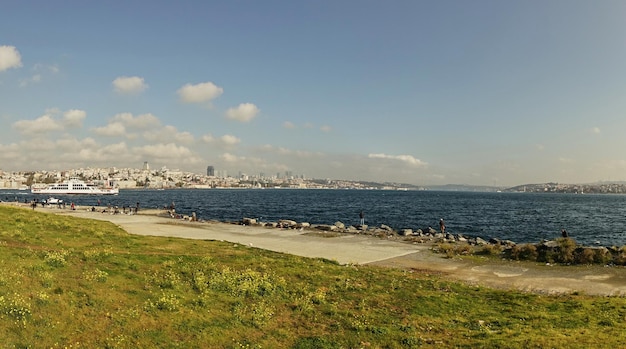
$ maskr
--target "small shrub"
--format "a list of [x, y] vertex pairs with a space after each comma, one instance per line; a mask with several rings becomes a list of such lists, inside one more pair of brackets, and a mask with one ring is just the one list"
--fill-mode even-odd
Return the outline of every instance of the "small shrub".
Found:
[[174, 289], [178, 287], [181, 283], [181, 277], [173, 270], [167, 270], [163, 272], [155, 272], [148, 277], [148, 283], [152, 285], [156, 286], [162, 289]]
[[606, 264], [608, 263], [612, 260], [612, 256], [608, 250], [609, 249], [603, 248], [599, 248], [594, 251], [594, 263], [602, 264]]
[[204, 272], [202, 271], [197, 271], [193, 273], [192, 274], [192, 285], [195, 290], [201, 293], [207, 292], [208, 288], [208, 279]]
[[45, 272], [40, 272], [39, 276], [40, 280], [39, 281], [42, 287], [48, 288], [52, 286], [54, 278], [53, 274], [49, 272], [47, 272], [43, 271]]
[[455, 255], [454, 246], [450, 244], [438, 244], [435, 249], [435, 251], [441, 253], [445, 254], [447, 258], [453, 258]]
[[592, 264], [594, 261], [595, 257], [595, 253], [594, 249], [590, 248], [580, 248], [576, 250], [574, 262], [578, 264]]
[[100, 261], [101, 260], [105, 257], [109, 256], [113, 253], [111, 248], [105, 248], [101, 250], [97, 249], [90, 249], [83, 251], [83, 258], [85, 261], [92, 260]]
[[454, 252], [458, 255], [469, 255], [473, 254], [474, 251], [471, 245], [463, 243], [459, 244], [455, 247]]
[[485, 244], [487, 245], [483, 245], [479, 253], [479, 254], [492, 256], [496, 256], [501, 254], [503, 250], [501, 245], [497, 244]]
[[237, 304], [234, 309], [234, 314], [238, 320], [243, 323], [250, 322], [255, 326], [260, 328], [267, 324], [271, 319], [274, 315], [275, 309], [272, 305], [267, 302], [263, 300], [262, 301], [245, 305], [242, 303]]
[[538, 259], [538, 252], [536, 246], [532, 244], [519, 244], [512, 247], [510, 252], [511, 258], [517, 260], [529, 260], [533, 261]]
[[155, 309], [164, 311], [168, 311], [173, 312], [179, 309], [180, 305], [180, 301], [175, 295], [166, 293], [162, 293], [161, 297], [154, 302], [150, 300], [145, 303], [144, 310], [149, 311]]
[[96, 268], [95, 270], [91, 271], [87, 271], [84, 273], [84, 277], [86, 280], [93, 281], [102, 282], [106, 282], [106, 281], [108, 277], [108, 273], [104, 271], [100, 270]]
[[612, 248], [613, 254], [614, 252], [613, 258], [613, 262], [617, 265], [626, 265], [626, 246], [622, 246], [622, 247], [618, 249], [615, 247]]
[[49, 265], [55, 267], [62, 267], [66, 265], [67, 264], [66, 257], [69, 256], [69, 251], [63, 250], [59, 251], [47, 251], [44, 257], [44, 261]]
[[49, 302], [49, 296], [47, 293], [43, 292], [38, 292], [35, 297], [36, 303], [40, 305], [48, 304]]
[[30, 304], [22, 296], [18, 294], [14, 294], [12, 297], [6, 298], [4, 296], [0, 296], [0, 313], [8, 316], [14, 319], [19, 322], [23, 325], [25, 325], [27, 319], [31, 317], [32, 313], [30, 309]]
[[249, 269], [242, 271], [235, 271], [225, 267], [221, 272], [217, 272], [212, 275], [209, 280], [209, 287], [214, 290], [225, 291], [235, 296], [262, 296], [269, 295], [286, 287], [286, 282], [284, 278], [275, 276], [271, 274], [265, 274]]
[[576, 248], [576, 243], [574, 239], [568, 238], [560, 238], [556, 240], [558, 244], [558, 248], [556, 257], [558, 262], [565, 263], [572, 263], [574, 260], [574, 252]]

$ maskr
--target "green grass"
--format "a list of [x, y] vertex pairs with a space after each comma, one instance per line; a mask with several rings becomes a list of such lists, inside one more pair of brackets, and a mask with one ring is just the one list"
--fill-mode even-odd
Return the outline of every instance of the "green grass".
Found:
[[552, 296], [501, 291], [449, 282], [431, 274], [363, 266], [342, 266], [332, 261], [291, 256], [225, 242], [132, 236], [109, 223], [61, 216], [0, 205], [0, 348], [382, 348], [454, 347], [459, 348], [608, 348], [623, 347], [626, 342], [626, 299], [572, 295]]

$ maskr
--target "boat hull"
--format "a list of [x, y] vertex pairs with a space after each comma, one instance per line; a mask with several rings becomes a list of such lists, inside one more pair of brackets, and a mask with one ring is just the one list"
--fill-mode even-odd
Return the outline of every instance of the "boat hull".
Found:
[[76, 190], [67, 190], [51, 189], [43, 188], [41, 189], [31, 189], [31, 194], [46, 194], [51, 195], [49, 194], [64, 195], [115, 195], [119, 194], [119, 188], [105, 189], [81, 190], [80, 191]]
[[119, 188], [115, 187], [101, 187], [87, 184], [83, 181], [77, 178], [71, 178], [70, 180], [60, 183], [51, 184], [45, 187], [31, 187], [31, 194], [42, 194], [71, 195], [117, 195], [119, 192]]

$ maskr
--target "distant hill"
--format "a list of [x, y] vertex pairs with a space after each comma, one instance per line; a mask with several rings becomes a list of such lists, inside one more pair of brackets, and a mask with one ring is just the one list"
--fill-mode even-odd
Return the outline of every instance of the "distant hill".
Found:
[[424, 186], [425, 189], [429, 190], [452, 191], [460, 191], [481, 192], [496, 192], [501, 190], [504, 188], [492, 186], [479, 186], [475, 185], [455, 184], [447, 184], [445, 185], [440, 185]]

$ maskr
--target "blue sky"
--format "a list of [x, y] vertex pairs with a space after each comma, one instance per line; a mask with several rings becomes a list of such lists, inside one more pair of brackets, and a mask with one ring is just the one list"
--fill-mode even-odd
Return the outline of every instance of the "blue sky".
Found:
[[153, 166], [203, 173], [209, 164], [234, 176], [240, 171], [252, 175], [290, 171], [311, 178], [392, 181], [424, 185], [441, 184], [511, 185], [552, 181], [566, 183], [626, 180], [626, 21], [626, 2], [620, 1], [179, 1], [25, 1], [3, 3], [0, 21], [0, 170], [58, 170], [83, 167], [140, 167], [146, 160]]

